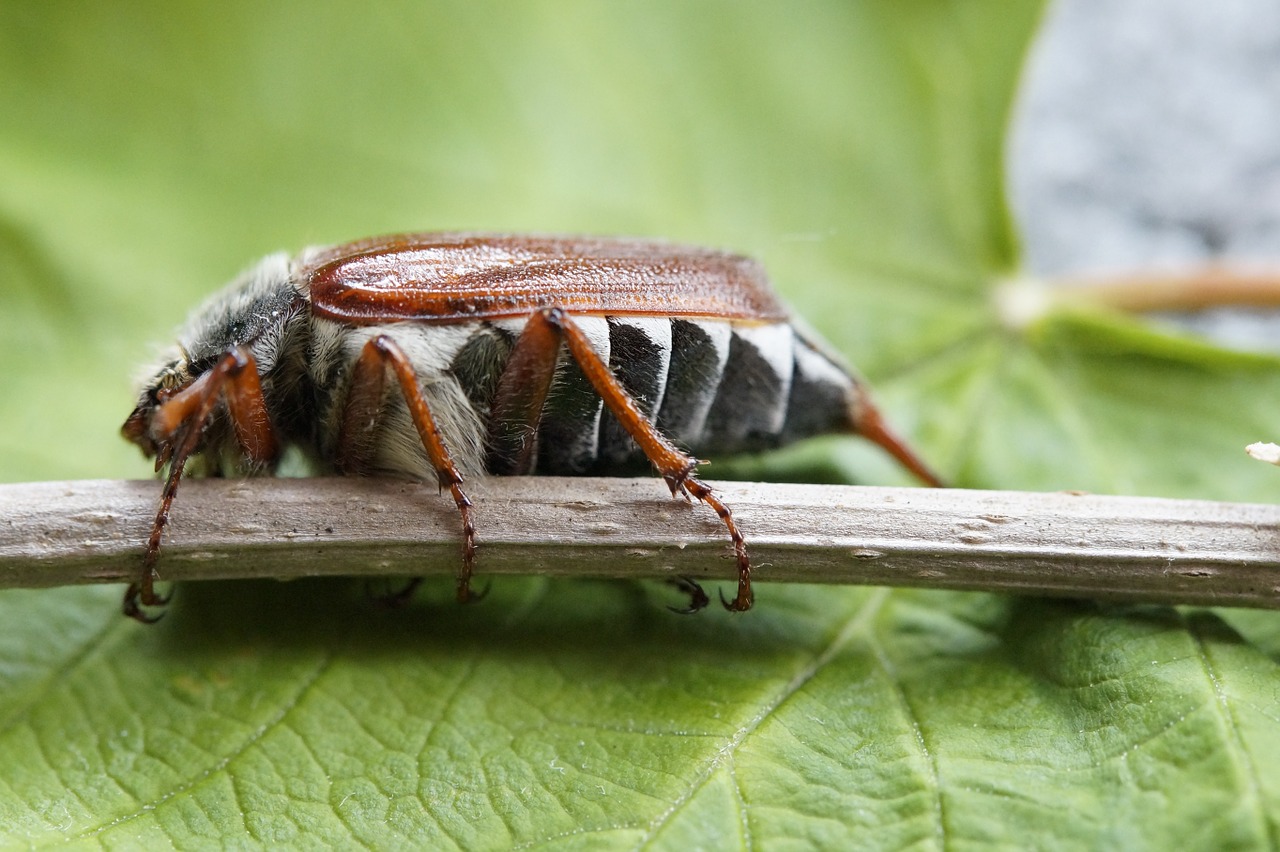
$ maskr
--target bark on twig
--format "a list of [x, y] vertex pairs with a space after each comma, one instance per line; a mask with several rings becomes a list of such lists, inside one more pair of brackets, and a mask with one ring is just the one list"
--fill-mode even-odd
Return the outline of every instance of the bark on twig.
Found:
[[[746, 534], [759, 581], [917, 586], [1165, 603], [1280, 608], [1280, 506], [1069, 494], [740, 483], [716, 484]], [[164, 580], [331, 575], [452, 575], [460, 563], [460, 531], [456, 508], [433, 487], [388, 480], [335, 479], [188, 480], [179, 494], [158, 567]], [[532, 574], [591, 577], [733, 579], [734, 568], [724, 528], [710, 510], [666, 497], [662, 481], [651, 479], [494, 478], [470, 484], [480, 545], [477, 575]], [[160, 486], [151, 481], [79, 481], [0, 485], [0, 587], [41, 587], [134, 579], [157, 503]]]

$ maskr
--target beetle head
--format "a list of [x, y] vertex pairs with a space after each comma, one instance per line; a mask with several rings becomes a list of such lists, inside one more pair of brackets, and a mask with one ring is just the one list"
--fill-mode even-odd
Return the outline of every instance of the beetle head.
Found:
[[[290, 260], [284, 253], [266, 257], [194, 311], [178, 334], [178, 344], [163, 355], [158, 366], [145, 373], [136, 405], [121, 429], [124, 437], [162, 465], [185, 429], [187, 405], [166, 406], [166, 402], [207, 375], [228, 352], [243, 347], [252, 354], [263, 373], [272, 370], [289, 343], [301, 341], [295, 320], [304, 314], [306, 300], [294, 282]], [[214, 455], [234, 452], [234, 434], [220, 405], [198, 427], [202, 434], [192, 452], [198, 454], [212, 449]]]
[[161, 454], [164, 444], [168, 443], [169, 436], [155, 434], [153, 430], [156, 412], [166, 399], [192, 382], [193, 377], [189, 362], [184, 354], [166, 360], [143, 384], [138, 403], [123, 425], [121, 431], [126, 440], [139, 446], [147, 457], [151, 458]]

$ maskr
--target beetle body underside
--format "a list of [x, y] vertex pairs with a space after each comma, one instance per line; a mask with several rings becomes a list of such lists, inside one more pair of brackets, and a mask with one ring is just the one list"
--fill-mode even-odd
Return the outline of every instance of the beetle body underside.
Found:
[[[666, 437], [698, 457], [717, 457], [779, 446], [802, 438], [850, 428], [850, 408], [860, 400], [860, 385], [784, 323], [744, 324], [723, 320], [584, 316], [573, 319], [646, 418]], [[527, 320], [498, 320], [443, 325], [406, 322], [356, 328], [313, 317], [310, 330], [319, 350], [333, 355], [311, 358], [311, 386], [335, 388], [317, 397], [316, 456], [329, 462], [338, 459], [342, 412], [355, 361], [368, 341], [380, 335], [390, 335], [412, 360], [418, 382], [462, 474], [610, 475], [632, 473], [647, 466], [646, 456], [589, 383], [580, 366], [565, 352], [559, 352], [547, 397], [537, 417], [495, 423], [495, 399], [503, 372]], [[403, 398], [392, 394], [384, 403], [372, 444], [378, 449], [359, 472], [429, 478], [434, 474]], [[518, 465], [496, 450], [495, 440], [505, 435], [530, 444]]]

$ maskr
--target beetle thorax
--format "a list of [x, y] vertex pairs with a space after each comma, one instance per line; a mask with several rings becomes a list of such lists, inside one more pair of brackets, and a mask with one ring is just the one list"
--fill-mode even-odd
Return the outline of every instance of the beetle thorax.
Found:
[[271, 374], [280, 361], [288, 359], [291, 349], [305, 349], [305, 341], [295, 341], [297, 334], [305, 333], [306, 323], [297, 321], [306, 307], [305, 297], [296, 286], [288, 254], [279, 253], [268, 256], [245, 272], [227, 288], [216, 294], [192, 314], [177, 337], [193, 376], [210, 368], [217, 359], [236, 346], [243, 346], [255, 357], [261, 375]]

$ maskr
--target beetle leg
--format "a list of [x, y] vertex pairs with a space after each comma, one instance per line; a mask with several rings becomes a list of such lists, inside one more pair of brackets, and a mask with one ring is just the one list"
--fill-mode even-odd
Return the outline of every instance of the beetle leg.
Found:
[[856, 386], [849, 406], [849, 428], [855, 433], [875, 443], [887, 452], [905, 468], [926, 484], [933, 487], [946, 487], [941, 479], [911, 448], [907, 443], [892, 431], [864, 388]]
[[544, 329], [553, 329], [564, 341], [571, 355], [605, 405], [634, 440], [667, 483], [673, 495], [691, 496], [709, 505], [725, 524], [733, 544], [738, 570], [738, 590], [734, 599], [724, 603], [731, 612], [751, 609], [753, 598], [750, 576], [750, 563], [745, 542], [727, 505], [723, 503], [710, 487], [692, 475], [699, 462], [676, 448], [641, 411], [606, 363], [592, 347], [586, 335], [563, 308], [553, 307], [543, 309], [532, 315], [520, 340], [530, 335], [543, 336]]
[[667, 606], [669, 610], [678, 614], [694, 614], [705, 608], [709, 603], [709, 599], [700, 584], [690, 578], [681, 576], [667, 581], [679, 591], [689, 596], [689, 604], [684, 607]]
[[[423, 446], [436, 473], [440, 487], [449, 489], [461, 515], [463, 526], [463, 564], [457, 578], [457, 600], [462, 603], [478, 600], [484, 596], [471, 593], [470, 584], [476, 553], [475, 530], [471, 514], [472, 503], [461, 487], [463, 480], [450, 455], [423, 395], [411, 362], [399, 345], [387, 334], [378, 334], [366, 343], [355, 365], [338, 441], [338, 467], [346, 471], [358, 470], [371, 451], [370, 440], [385, 391], [386, 367], [390, 367], [398, 383]], [[406, 600], [418, 584], [416, 580], [392, 596], [399, 602]]]
[[162, 537], [186, 462], [199, 443], [205, 426], [220, 397], [224, 398], [239, 442], [249, 460], [256, 464], [268, 464], [278, 455], [279, 443], [267, 412], [255, 361], [250, 353], [239, 346], [222, 356], [214, 366], [186, 387], [174, 393], [157, 407], [150, 427], [152, 438], [159, 448], [158, 463], [161, 467], [166, 460], [170, 465], [160, 504], [147, 545], [143, 568], [138, 580], [128, 586], [122, 604], [124, 614], [144, 623], [153, 623], [160, 618], [143, 612], [141, 606], [164, 606], [169, 598], [155, 593], [154, 584], [158, 578], [155, 569]]
[[539, 422], [556, 371], [561, 341], [561, 331], [551, 324], [531, 318], [525, 325], [504, 367], [491, 405], [487, 441], [488, 452], [487, 469], [495, 475], [527, 475], [531, 473], [536, 455]]
[[407, 604], [412, 598], [422, 581], [422, 577], [412, 577], [397, 589], [391, 590], [375, 591], [371, 581], [366, 581], [366, 593], [377, 605], [390, 609], [397, 609]]

